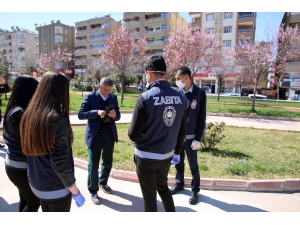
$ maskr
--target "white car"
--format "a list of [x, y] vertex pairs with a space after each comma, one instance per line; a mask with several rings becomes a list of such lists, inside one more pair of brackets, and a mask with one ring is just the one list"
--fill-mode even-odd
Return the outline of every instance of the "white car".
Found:
[[[255, 99], [260, 100], [267, 100], [268, 98], [268, 97], [264, 95], [256, 94], [255, 97]], [[253, 94], [248, 94], [248, 98], [251, 99], [253, 99]]]

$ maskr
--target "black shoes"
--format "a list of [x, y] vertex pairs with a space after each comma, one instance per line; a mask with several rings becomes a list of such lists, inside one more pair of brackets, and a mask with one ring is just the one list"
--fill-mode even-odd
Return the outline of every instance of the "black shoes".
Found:
[[175, 194], [176, 193], [180, 190], [181, 190], [185, 189], [183, 187], [178, 185], [179, 184], [174, 184], [176, 185], [171, 188], [170, 189], [171, 194]]
[[96, 194], [91, 194], [91, 199], [93, 203], [97, 205], [101, 204], [100, 197]]
[[112, 193], [112, 189], [107, 185], [99, 185], [99, 188], [104, 192], [108, 194]]
[[192, 193], [189, 200], [189, 203], [192, 205], [196, 204], [198, 201], [198, 195], [199, 197], [198, 192], [192, 191]]

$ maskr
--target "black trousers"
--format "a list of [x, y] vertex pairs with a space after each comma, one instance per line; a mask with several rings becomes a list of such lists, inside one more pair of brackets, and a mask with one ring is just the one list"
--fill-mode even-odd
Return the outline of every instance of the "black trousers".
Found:
[[167, 212], [175, 212], [175, 208], [173, 198], [168, 187], [167, 183], [167, 179], [169, 170], [171, 163], [171, 159], [163, 160], [152, 160], [142, 159], [134, 156], [136, 166], [136, 170], [144, 201], [144, 208], [145, 212], [157, 212], [157, 191], [160, 196], [165, 210]]
[[18, 188], [20, 200], [19, 201], [19, 212], [37, 212], [40, 206], [40, 200], [35, 195], [32, 191], [29, 184], [27, 176], [27, 170], [21, 170], [15, 169], [5, 166], [6, 172], [7, 175], [11, 182]]
[[184, 165], [185, 153], [186, 153], [192, 175], [191, 190], [194, 192], [199, 192], [200, 190], [200, 175], [198, 163], [197, 158], [197, 150], [192, 150], [191, 145], [193, 140], [189, 140], [185, 140], [183, 148], [181, 151], [180, 156], [180, 161], [179, 163], [175, 165], [176, 171], [176, 177], [175, 177], [177, 185], [184, 187]]
[[72, 199], [71, 193], [70, 193], [65, 197], [60, 199], [54, 200], [56, 199], [46, 200], [40, 200], [41, 204], [42, 211], [45, 212], [70, 212], [71, 207], [71, 203]]

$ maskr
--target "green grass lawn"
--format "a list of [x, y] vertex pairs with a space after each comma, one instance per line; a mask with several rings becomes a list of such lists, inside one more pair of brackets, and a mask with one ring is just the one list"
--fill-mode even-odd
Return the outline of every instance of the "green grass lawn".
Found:
[[[206, 178], [243, 179], [277, 179], [300, 178], [300, 147], [299, 149], [300, 136], [298, 132], [292, 132], [268, 130], [262, 130], [250, 128], [239, 128], [226, 126], [224, 133], [227, 136], [216, 146], [217, 148], [210, 151], [206, 151], [198, 150], [198, 160], [200, 169], [201, 177]], [[114, 153], [113, 168], [118, 170], [135, 171], [135, 165], [133, 161], [134, 148], [133, 144], [127, 136], [127, 131], [130, 125], [117, 125], [119, 138], [119, 142], [115, 144]], [[84, 141], [85, 131], [85, 126], [73, 126], [75, 137], [73, 148], [74, 157], [87, 160], [87, 148]], [[185, 175], [190, 177], [191, 175], [187, 161], [185, 162]], [[175, 167], [171, 166], [169, 174], [175, 176]]]
[[[221, 97], [218, 103], [220, 104], [209, 104], [212, 103], [216, 103], [217, 96], [207, 96], [207, 112], [216, 113], [224, 113], [245, 114], [249, 115], [251, 114], [263, 116], [285, 117], [288, 118], [300, 118], [300, 112], [294, 112], [281, 109], [268, 107], [269, 106], [280, 106], [289, 107], [300, 108], [300, 103], [283, 102], [275, 103], [277, 102], [260, 101], [256, 101], [255, 113], [251, 112], [251, 100], [240, 100], [236, 98], [226, 97]], [[118, 97], [118, 99], [120, 110], [133, 110], [136, 102], [136, 100], [130, 98], [136, 98], [141, 94], [125, 93], [125, 99], [123, 100], [123, 104], [121, 104], [120, 93], [115, 93]], [[76, 94], [70, 94], [70, 111], [78, 111], [84, 98], [80, 95]], [[3, 115], [5, 112], [8, 101], [4, 99], [4, 95], [1, 96], [2, 102], [1, 109]], [[228, 103], [241, 104], [245, 105], [228, 105]], [[8, 93], [8, 100], [10, 96]]]

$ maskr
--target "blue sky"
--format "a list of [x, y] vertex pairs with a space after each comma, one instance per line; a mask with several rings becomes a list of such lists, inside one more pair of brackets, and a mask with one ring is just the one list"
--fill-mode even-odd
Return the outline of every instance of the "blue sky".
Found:
[[[57, 13], [51, 12], [0, 12], [0, 28], [4, 29], [11, 30], [11, 26], [19, 26], [19, 28], [27, 29], [31, 31], [35, 31], [34, 23], [44, 25], [44, 23], [50, 24], [52, 20], [60, 20], [64, 24], [72, 26], [75, 26], [75, 22], [86, 20], [97, 17], [100, 17], [110, 12], [55, 12]], [[264, 30], [269, 26], [277, 26], [281, 23], [284, 12], [258, 12], [257, 15], [256, 32], [256, 36], [260, 36], [259, 34], [263, 35]], [[111, 12], [111, 17], [118, 21], [122, 19], [122, 12]], [[180, 12], [180, 15], [184, 17], [189, 23], [191, 20], [188, 12]]]
[[159, 11], [172, 12], [179, 12], [189, 22], [191, 21], [188, 12], [248, 12], [257, 12], [256, 37], [263, 35], [268, 26], [279, 26], [285, 11], [292, 12], [295, 8], [295, 4], [288, 4], [295, 1], [290, 0], [286, 0], [286, 4], [281, 4], [283, 1], [275, 0], [253, 0], [249, 1], [223, 0], [204, 1], [198, 0], [186, 0], [182, 1], [170, 0], [153, 0], [149, 1], [137, 0], [118, 0], [106, 1], [84, 0], [69, 1], [55, 0], [48, 1], [32, 0], [14, 0], [13, 2], [7, 1], [2, 1], [0, 8], [0, 28], [10, 30], [12, 26], [18, 26], [21, 28], [35, 31], [34, 23], [41, 24], [50, 24], [52, 20], [59, 20], [65, 24], [74, 26], [76, 21], [77, 22], [103, 16], [104, 14], [111, 13], [112, 18], [118, 21], [122, 19], [122, 12], [155, 12]]

